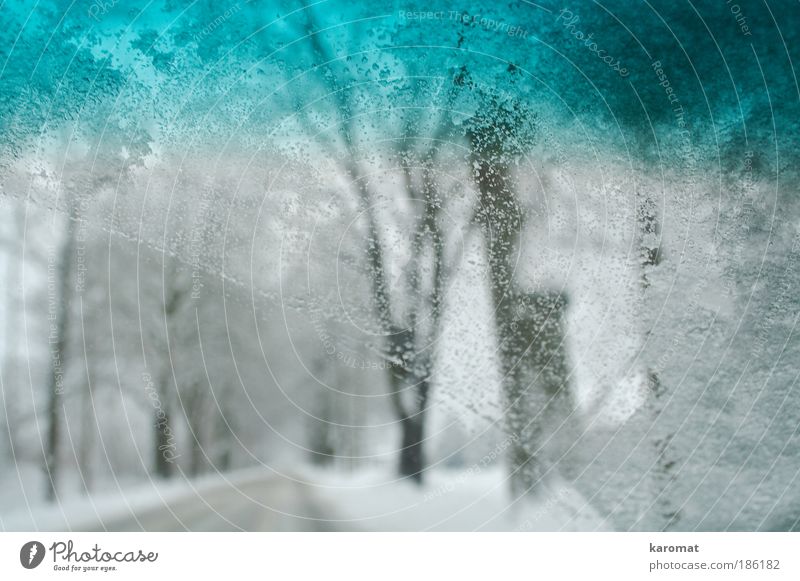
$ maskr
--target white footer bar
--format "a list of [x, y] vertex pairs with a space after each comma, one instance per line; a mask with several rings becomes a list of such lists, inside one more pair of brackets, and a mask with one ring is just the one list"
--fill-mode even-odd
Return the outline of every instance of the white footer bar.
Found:
[[800, 534], [788, 533], [304, 533], [45, 533], [0, 533], [0, 579], [166, 579], [215, 579], [218, 574], [225, 581], [240, 579], [310, 579], [365, 581], [544, 579], [613, 579], [617, 580], [668, 579], [752, 579], [767, 580], [800, 579]]

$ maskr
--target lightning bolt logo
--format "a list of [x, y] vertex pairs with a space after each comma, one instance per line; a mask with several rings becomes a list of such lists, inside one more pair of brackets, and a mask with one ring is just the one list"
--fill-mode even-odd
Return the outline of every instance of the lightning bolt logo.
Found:
[[20, 551], [20, 562], [23, 567], [27, 569], [33, 569], [39, 566], [43, 560], [46, 552], [43, 543], [36, 541], [30, 541], [23, 545]]

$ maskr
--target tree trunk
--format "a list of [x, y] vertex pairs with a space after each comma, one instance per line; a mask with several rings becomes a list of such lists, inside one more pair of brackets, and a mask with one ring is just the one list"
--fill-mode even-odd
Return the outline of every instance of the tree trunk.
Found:
[[[670, 447], [671, 442], [675, 434], [671, 432], [655, 441], [656, 466], [652, 472], [656, 489], [653, 494], [657, 499], [657, 510], [663, 522], [662, 531], [675, 530], [682, 517], [681, 510], [672, 502], [671, 488], [678, 475], [676, 471], [677, 462]], [[640, 284], [643, 302], [650, 284], [648, 273], [656, 266], [662, 261], [662, 251], [660, 245], [661, 229], [655, 201], [651, 197], [642, 195], [638, 203], [637, 210], [640, 263]], [[665, 390], [655, 369], [647, 368], [649, 392], [654, 395], [653, 424], [657, 422], [665, 406]]]
[[[506, 412], [505, 423], [509, 442], [510, 481], [512, 492], [517, 496], [533, 491], [545, 473], [542, 457], [542, 424], [555, 411], [555, 405], [567, 388], [567, 372], [564, 348], [563, 313], [567, 302], [559, 293], [536, 293], [524, 295], [517, 292], [511, 265], [517, 234], [523, 227], [522, 211], [517, 201], [510, 169], [492, 150], [484, 153], [474, 152], [475, 178], [480, 194], [480, 208], [476, 216], [482, 227], [486, 244], [490, 288], [494, 311], [502, 380], [502, 389]], [[473, 147], [482, 140], [476, 135], [473, 141]]]
[[169, 424], [170, 417], [165, 407], [161, 407], [160, 413], [158, 409], [154, 414], [155, 422], [155, 436], [154, 457], [155, 473], [162, 478], [171, 478], [174, 474], [174, 469], [173, 460], [178, 456], [174, 454], [175, 446], [174, 437]]
[[[180, 456], [177, 451], [174, 433], [171, 426], [170, 403], [175, 401], [170, 392], [172, 381], [171, 368], [165, 364], [161, 371], [157, 389], [159, 408], [155, 410], [154, 459], [155, 474], [163, 478], [171, 478], [175, 473], [174, 461]], [[186, 288], [176, 285], [174, 281], [163, 278], [162, 281], [166, 288], [164, 307], [165, 341], [164, 348], [169, 352], [171, 347], [168, 341], [168, 327], [177, 318], [180, 308], [191, 294]], [[177, 394], [177, 385], [174, 386]]]
[[[233, 430], [236, 429], [229, 423], [233, 421], [233, 414], [229, 413], [224, 405], [218, 412], [215, 417], [214, 443], [213, 444], [215, 451], [214, 458], [216, 471], [228, 471], [231, 467], [235, 442]], [[222, 395], [223, 399], [231, 396], [226, 391]]]
[[[418, 483], [422, 482], [425, 465], [424, 450], [424, 420], [430, 386], [429, 373], [424, 373], [423, 377], [411, 370], [410, 362], [402, 357], [403, 344], [412, 344], [410, 337], [414, 336], [410, 330], [402, 331], [395, 329], [391, 336], [393, 344], [392, 351], [398, 356], [400, 364], [393, 368], [389, 365], [392, 399], [401, 429], [401, 443], [398, 470], [400, 476], [409, 478]], [[403, 402], [402, 394], [412, 390], [411, 401]], [[427, 369], [429, 365], [420, 365], [420, 369]]]
[[315, 414], [316, 418], [310, 418], [310, 424], [309, 428], [310, 438], [309, 446], [310, 452], [311, 462], [316, 465], [323, 466], [331, 465], [335, 457], [335, 450], [332, 444], [332, 428], [331, 397], [329, 392], [326, 390], [317, 395], [316, 402], [319, 406]]
[[[57, 484], [59, 473], [58, 457], [60, 438], [60, 426], [63, 409], [62, 397], [64, 387], [63, 383], [66, 360], [67, 335], [69, 327], [69, 306], [71, 263], [74, 242], [73, 235], [67, 223], [65, 237], [57, 263], [51, 268], [49, 260], [47, 270], [48, 302], [54, 306], [51, 315], [49, 338], [51, 367], [49, 377], [47, 399], [47, 434], [45, 446], [44, 468], [45, 474], [45, 494], [47, 499], [53, 502], [57, 497]], [[58, 280], [51, 280], [54, 276]]]
[[87, 374], [87, 380], [81, 404], [81, 427], [78, 456], [78, 468], [80, 473], [82, 484], [82, 493], [88, 496], [91, 492], [93, 482], [92, 465], [92, 457], [94, 446], [94, 437], [97, 426], [97, 422], [93, 412], [94, 408], [93, 397], [94, 374], [91, 372], [94, 364], [94, 357], [89, 361], [89, 371]]
[[60, 432], [59, 427], [61, 406], [60, 399], [60, 395], [52, 392], [49, 395], [47, 416], [48, 420], [48, 427], [46, 443], [44, 468], [45, 472], [45, 491], [46, 499], [50, 501], [55, 501], [57, 496], [58, 465], [57, 461]]
[[8, 249], [5, 272], [6, 304], [4, 338], [4, 378], [2, 398], [7, 414], [7, 427], [9, 439], [8, 460], [14, 462], [18, 449], [18, 429], [19, 421], [17, 417], [21, 415], [17, 409], [16, 394], [10, 391], [9, 387], [16, 384], [17, 347], [14, 342], [19, 326], [17, 302], [19, 295], [17, 284], [14, 277], [18, 273], [19, 265], [14, 263], [15, 253], [21, 252], [17, 225], [22, 219], [19, 207], [15, 204], [11, 213], [11, 224], [6, 242]]
[[410, 478], [419, 483], [422, 481], [422, 476], [425, 465], [423, 449], [424, 431], [424, 415], [421, 411], [418, 415], [411, 417], [407, 417], [401, 420], [402, 440], [402, 446], [400, 452], [399, 472], [401, 476]]
[[564, 412], [558, 407], [564, 405], [568, 373], [564, 339], [563, 321], [567, 302], [559, 292], [519, 295], [515, 311], [515, 319], [511, 324], [501, 352], [506, 362], [504, 366], [505, 377], [506, 423], [510, 438], [511, 487], [515, 495], [522, 495], [534, 489], [546, 472], [541, 449], [543, 438], [543, 424], [558, 424], [551, 419]]
[[189, 472], [192, 477], [197, 476], [204, 472], [205, 467], [205, 463], [203, 446], [197, 431], [195, 431], [195, 437], [192, 438], [191, 443], [190, 465]]
[[205, 435], [205, 423], [206, 417], [205, 413], [204, 396], [201, 385], [195, 383], [190, 388], [189, 394], [184, 399], [185, 419], [190, 432], [190, 441], [189, 474], [193, 477], [205, 472], [207, 464], [206, 455], [207, 439]]

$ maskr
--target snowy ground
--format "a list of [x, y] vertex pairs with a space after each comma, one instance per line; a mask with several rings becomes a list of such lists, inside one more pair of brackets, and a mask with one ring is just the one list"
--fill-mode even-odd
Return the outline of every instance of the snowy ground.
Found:
[[418, 486], [408, 481], [399, 481], [386, 471], [367, 472], [354, 476], [322, 472], [307, 473], [317, 484], [316, 493], [341, 521], [339, 527], [351, 530], [408, 531], [532, 531], [577, 530], [594, 530], [601, 526], [602, 518], [592, 510], [585, 507], [585, 501], [576, 490], [567, 483], [557, 478], [550, 479], [539, 493], [514, 502], [509, 492], [505, 474], [501, 468], [485, 470], [476, 475], [465, 471], [434, 471], [428, 474], [424, 486]]
[[187, 481], [141, 485], [112, 494], [74, 497], [57, 505], [36, 504], [28, 507], [21, 503], [14, 509], [4, 508], [0, 517], [1, 530], [124, 530], [171, 531], [254, 530], [277, 531], [306, 530], [379, 531], [521, 531], [594, 530], [601, 526], [601, 518], [585, 505], [584, 499], [568, 484], [554, 477], [538, 494], [512, 503], [502, 469], [487, 469], [478, 474], [454, 471], [431, 472], [423, 486], [395, 479], [390, 470], [375, 470], [354, 475], [307, 468], [283, 475], [261, 468]]
[[295, 480], [278, 476], [262, 468], [204, 477], [191, 481], [154, 482], [122, 489], [114, 493], [70, 497], [57, 504], [22, 505], [15, 510], [4, 509], [0, 515], [0, 529], [9, 531], [38, 530], [180, 531], [291, 530], [325, 530], [324, 514], [319, 509], [309, 486]]

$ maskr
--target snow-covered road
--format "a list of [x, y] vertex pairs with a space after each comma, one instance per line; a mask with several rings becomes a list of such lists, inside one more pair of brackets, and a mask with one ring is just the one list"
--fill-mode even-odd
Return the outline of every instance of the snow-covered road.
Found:
[[247, 469], [235, 473], [211, 475], [192, 481], [178, 479], [168, 482], [152, 481], [146, 485], [90, 496], [73, 496], [60, 502], [26, 506], [22, 497], [16, 510], [0, 512], [0, 530], [83, 531], [323, 531], [343, 529], [334, 520], [331, 504], [315, 492], [314, 486], [290, 475], [262, 469]]
[[286, 478], [269, 476], [233, 486], [224, 485], [168, 500], [163, 504], [132, 513], [128, 516], [105, 520], [89, 528], [93, 530], [104, 529], [111, 531], [298, 531], [317, 531], [334, 530], [327, 522], [324, 509], [312, 493], [311, 487]]
[[15, 511], [0, 511], [0, 530], [11, 531], [376, 531], [511, 531], [603, 530], [611, 527], [570, 484], [554, 476], [538, 493], [519, 501], [508, 495], [507, 474], [499, 467], [474, 474], [456, 471], [431, 471], [424, 486], [397, 479], [393, 471], [381, 469], [357, 476], [330, 471], [294, 468], [282, 471], [258, 467], [225, 474], [208, 475], [192, 480], [178, 478], [166, 482], [155, 480], [147, 484], [89, 496], [74, 495], [60, 503], [42, 503], [25, 507], [23, 498]]

